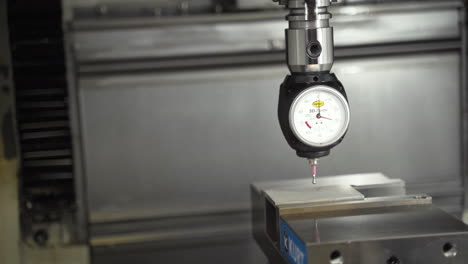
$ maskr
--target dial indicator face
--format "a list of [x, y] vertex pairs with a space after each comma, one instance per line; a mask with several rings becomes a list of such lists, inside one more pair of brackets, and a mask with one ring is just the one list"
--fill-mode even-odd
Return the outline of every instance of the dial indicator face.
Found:
[[341, 138], [345, 133], [349, 125], [350, 113], [348, 104], [343, 95], [336, 90], [327, 86], [320, 85], [312, 87], [305, 90], [296, 97], [291, 106], [289, 117], [290, 125], [295, 136], [305, 144], [316, 147], [323, 147], [331, 145]]

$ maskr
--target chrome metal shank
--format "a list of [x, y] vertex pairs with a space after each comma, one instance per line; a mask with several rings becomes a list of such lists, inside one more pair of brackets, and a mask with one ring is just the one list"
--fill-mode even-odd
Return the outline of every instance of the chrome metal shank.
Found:
[[327, 72], [331, 70], [334, 59], [334, 50], [333, 29], [329, 24], [329, 20], [332, 16], [328, 11], [328, 7], [335, 1], [327, 0], [274, 0], [290, 9], [290, 14], [286, 17], [289, 22], [289, 29], [286, 29], [287, 53], [288, 66], [291, 72]]

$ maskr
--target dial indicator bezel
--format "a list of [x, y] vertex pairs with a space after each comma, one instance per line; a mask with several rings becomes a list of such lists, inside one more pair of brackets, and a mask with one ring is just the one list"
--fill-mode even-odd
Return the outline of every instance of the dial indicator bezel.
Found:
[[[348, 129], [350, 120], [350, 111], [348, 102], [344, 96], [340, 92], [335, 89], [325, 85], [318, 85], [307, 88], [298, 94], [291, 105], [289, 112], [289, 124], [294, 135], [303, 143], [310, 146], [315, 147], [326, 147], [335, 144], [339, 139], [343, 137]], [[345, 111], [345, 122], [342, 130], [336, 136], [329, 140], [320, 144], [310, 141], [302, 136], [298, 131], [294, 123], [294, 114], [297, 106], [303, 97], [307, 96], [310, 92], [314, 92], [317, 91], [321, 91], [329, 93], [337, 97], [344, 107]]]

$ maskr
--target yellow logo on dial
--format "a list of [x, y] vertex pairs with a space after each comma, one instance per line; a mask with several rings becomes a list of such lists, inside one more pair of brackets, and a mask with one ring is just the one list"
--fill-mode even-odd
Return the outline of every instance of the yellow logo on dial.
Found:
[[320, 100], [316, 100], [318, 101], [313, 102], [312, 106], [313, 104], [313, 106], [318, 108], [319, 107], [323, 107], [324, 106], [324, 102]]

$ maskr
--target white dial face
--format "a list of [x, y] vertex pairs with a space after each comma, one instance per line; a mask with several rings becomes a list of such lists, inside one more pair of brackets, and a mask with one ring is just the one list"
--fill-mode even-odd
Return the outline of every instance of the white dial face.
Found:
[[303, 91], [296, 97], [291, 106], [289, 117], [290, 125], [294, 134], [299, 140], [308, 145], [316, 147], [324, 147], [333, 144], [344, 135], [349, 125], [350, 113], [348, 104], [343, 95], [336, 90], [327, 86], [314, 86]]

